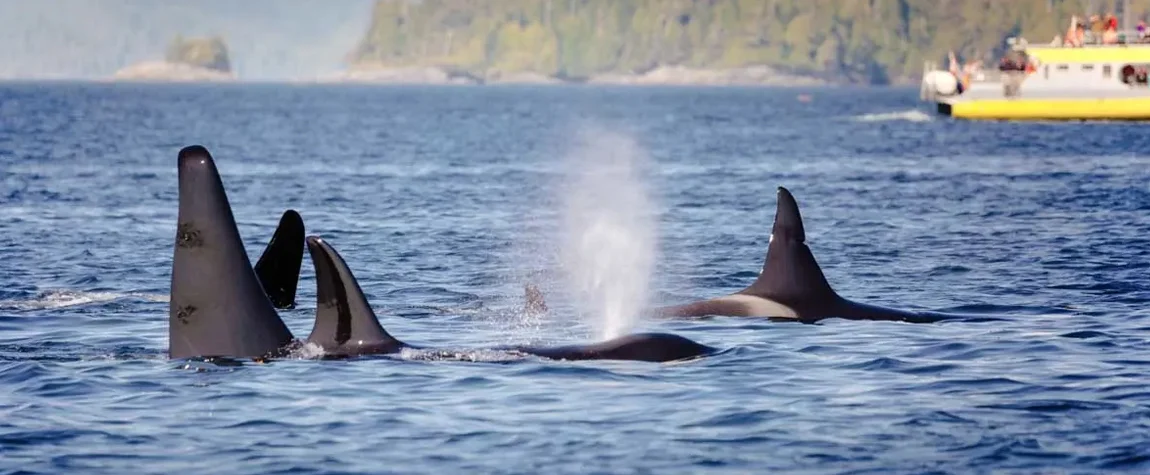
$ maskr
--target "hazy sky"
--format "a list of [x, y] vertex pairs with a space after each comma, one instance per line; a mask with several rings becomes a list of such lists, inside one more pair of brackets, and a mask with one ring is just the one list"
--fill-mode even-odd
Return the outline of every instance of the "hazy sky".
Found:
[[244, 80], [313, 78], [342, 68], [346, 57], [367, 29], [373, 0], [0, 0], [0, 77], [63, 77], [86, 78], [108, 77], [118, 69], [140, 61], [162, 59], [166, 45], [177, 33], [187, 36], [219, 34], [227, 40], [234, 70]]

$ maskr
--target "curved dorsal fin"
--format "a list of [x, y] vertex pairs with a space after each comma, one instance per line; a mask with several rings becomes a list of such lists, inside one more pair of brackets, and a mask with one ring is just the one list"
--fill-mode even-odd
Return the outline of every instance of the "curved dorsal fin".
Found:
[[321, 346], [329, 354], [342, 355], [377, 353], [389, 353], [397, 351], [405, 345], [393, 337], [382, 327], [362, 291], [357, 281], [345, 262], [335, 249], [319, 237], [308, 236], [306, 242], [315, 271], [317, 286], [317, 303], [315, 325], [307, 341]]
[[254, 267], [256, 273], [266, 294], [276, 308], [294, 308], [303, 254], [305, 230], [301, 216], [295, 210], [289, 209], [284, 212], [272, 238]]
[[786, 188], [779, 186], [777, 210], [765, 261], [760, 275], [752, 285], [738, 293], [762, 297], [793, 306], [799, 306], [811, 300], [837, 298], [837, 294], [831, 288], [813, 255], [805, 243], [805, 232], [798, 206], [794, 198]]

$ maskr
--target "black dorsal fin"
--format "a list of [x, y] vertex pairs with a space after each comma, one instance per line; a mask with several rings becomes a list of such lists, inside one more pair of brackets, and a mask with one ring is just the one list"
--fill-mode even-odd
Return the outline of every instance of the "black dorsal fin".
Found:
[[297, 211], [289, 209], [284, 212], [273, 236], [255, 266], [255, 271], [266, 294], [276, 308], [294, 308], [303, 255], [305, 231], [303, 220]]
[[315, 325], [307, 341], [320, 345], [329, 355], [349, 355], [396, 352], [406, 345], [391, 336], [382, 326], [370, 306], [357, 281], [345, 262], [335, 249], [319, 237], [308, 236], [306, 242], [315, 271], [317, 286], [317, 303]]
[[194, 145], [182, 149], [178, 154], [179, 210], [171, 278], [169, 324], [169, 355], [173, 358], [208, 357], [261, 357], [276, 352], [292, 341], [292, 335], [271, 304], [253, 270], [239, 234], [221, 179], [210, 153], [202, 146]]
[[760, 275], [753, 284], [739, 293], [767, 298], [785, 304], [800, 307], [813, 300], [823, 301], [837, 297], [805, 242], [805, 231], [797, 203], [789, 191], [779, 186], [776, 216], [765, 261]]

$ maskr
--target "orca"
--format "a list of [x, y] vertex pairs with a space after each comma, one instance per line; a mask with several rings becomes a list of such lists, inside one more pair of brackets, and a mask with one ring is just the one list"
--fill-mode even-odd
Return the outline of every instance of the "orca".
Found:
[[[240, 237], [219, 173], [209, 152], [203, 146], [193, 145], [181, 149], [178, 155], [179, 206], [172, 267], [169, 312], [169, 357], [178, 359], [196, 357], [243, 357], [262, 358], [280, 354], [295, 339], [279, 316], [251, 264]], [[280, 254], [281, 245], [273, 237], [272, 255]]]
[[[423, 349], [398, 340], [383, 328], [346, 263], [336, 250], [322, 238], [310, 236], [305, 239], [315, 272], [317, 285], [316, 322], [306, 342], [320, 346], [327, 357], [347, 357], [396, 353], [408, 348]], [[599, 343], [553, 347], [527, 346], [500, 347], [495, 350], [524, 353], [554, 360], [629, 360], [653, 362], [667, 362], [693, 359], [717, 353], [716, 349], [677, 335], [662, 333], [641, 333], [627, 335]], [[532, 287], [528, 287], [527, 292], [529, 309], [534, 307]]]
[[272, 237], [254, 267], [255, 272], [266, 294], [275, 308], [280, 309], [295, 308], [295, 298], [303, 258], [305, 230], [302, 218], [297, 211], [289, 209], [284, 212]]
[[733, 294], [687, 304], [659, 307], [647, 311], [648, 316], [659, 317], [745, 316], [794, 320], [809, 323], [828, 318], [897, 321], [917, 323], [931, 323], [960, 316], [939, 313], [906, 311], [854, 302], [840, 296], [831, 287], [805, 241], [804, 226], [796, 200], [786, 188], [780, 186], [777, 190], [777, 210], [764, 263], [760, 275], [750, 286]]
[[[295, 338], [276, 312], [273, 297], [282, 303], [294, 300], [299, 270], [295, 241], [303, 229], [302, 218], [293, 210], [287, 211], [257, 266], [250, 265], [220, 176], [210, 153], [203, 146], [193, 145], [181, 149], [178, 155], [179, 207], [172, 268], [169, 313], [169, 357], [173, 359], [204, 358], [227, 364], [229, 358], [250, 358], [258, 360], [287, 356], [302, 343]], [[315, 326], [306, 341], [324, 348], [326, 356], [351, 356], [394, 353], [406, 348], [418, 348], [396, 340], [382, 328], [349, 268], [335, 250], [316, 236], [305, 240], [317, 274], [317, 302]], [[673, 334], [650, 333], [630, 335], [596, 344], [555, 347], [526, 346], [497, 348], [505, 351], [536, 355], [552, 359], [619, 359], [659, 362], [691, 359], [716, 353], [715, 349]], [[546, 311], [540, 292], [527, 289], [528, 311]]]

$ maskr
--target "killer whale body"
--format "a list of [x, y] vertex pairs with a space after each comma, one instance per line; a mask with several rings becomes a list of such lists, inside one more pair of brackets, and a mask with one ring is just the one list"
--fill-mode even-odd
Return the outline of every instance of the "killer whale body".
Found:
[[[294, 298], [299, 266], [290, 264], [295, 254], [294, 236], [303, 229], [298, 213], [288, 209], [260, 261], [270, 264], [252, 266], [244, 249], [221, 178], [210, 153], [200, 145], [183, 147], [178, 154], [179, 186], [179, 210], [172, 268], [169, 310], [169, 357], [173, 359], [204, 358], [227, 364], [230, 358], [273, 358], [287, 355], [302, 342], [295, 339], [275, 310], [272, 299], [280, 289], [273, 284], [281, 282]], [[343, 259], [326, 242], [314, 237], [306, 239], [317, 277], [316, 325], [305, 342], [317, 344], [325, 350], [326, 355], [334, 357], [394, 353], [406, 348], [419, 348], [396, 340], [383, 329]], [[553, 347], [522, 346], [497, 348], [555, 359], [621, 359], [660, 362], [688, 359], [716, 353], [715, 349], [676, 335], [651, 333], [626, 336], [596, 344]], [[260, 272], [271, 283], [269, 293], [261, 282]], [[528, 295], [528, 307], [540, 305]]]
[[[178, 155], [179, 209], [171, 277], [169, 312], [169, 357], [174, 358], [207, 357], [266, 357], [281, 353], [294, 338], [277, 313], [245, 251], [219, 173], [209, 152], [203, 146], [193, 145], [181, 149]], [[273, 242], [269, 247], [278, 253], [279, 245]]]
[[[382, 326], [367, 301], [356, 279], [344, 260], [332, 246], [319, 237], [309, 236], [306, 241], [313, 264], [317, 281], [317, 306], [315, 327], [306, 341], [320, 346], [328, 357], [348, 357], [366, 355], [396, 353], [406, 348], [423, 349], [403, 342], [390, 335]], [[518, 352], [556, 360], [600, 360], [604, 359], [664, 362], [692, 359], [717, 353], [716, 349], [677, 335], [662, 333], [637, 333], [593, 344], [551, 347], [531, 346], [508, 346], [495, 349]], [[528, 301], [532, 299], [528, 288]]]
[[661, 317], [746, 316], [793, 320], [809, 323], [828, 318], [895, 321], [918, 323], [931, 323], [943, 320], [968, 317], [943, 313], [907, 311], [854, 302], [839, 296], [831, 287], [805, 241], [804, 227], [796, 200], [786, 187], [777, 187], [777, 209], [767, 253], [760, 275], [750, 286], [738, 292], [721, 297], [679, 305], [659, 307], [646, 311], [649, 316]]
[[288, 309], [295, 307], [295, 299], [303, 256], [304, 248], [305, 228], [301, 217], [297, 211], [289, 209], [284, 212], [272, 237], [254, 267], [255, 272], [266, 294], [275, 308]]

